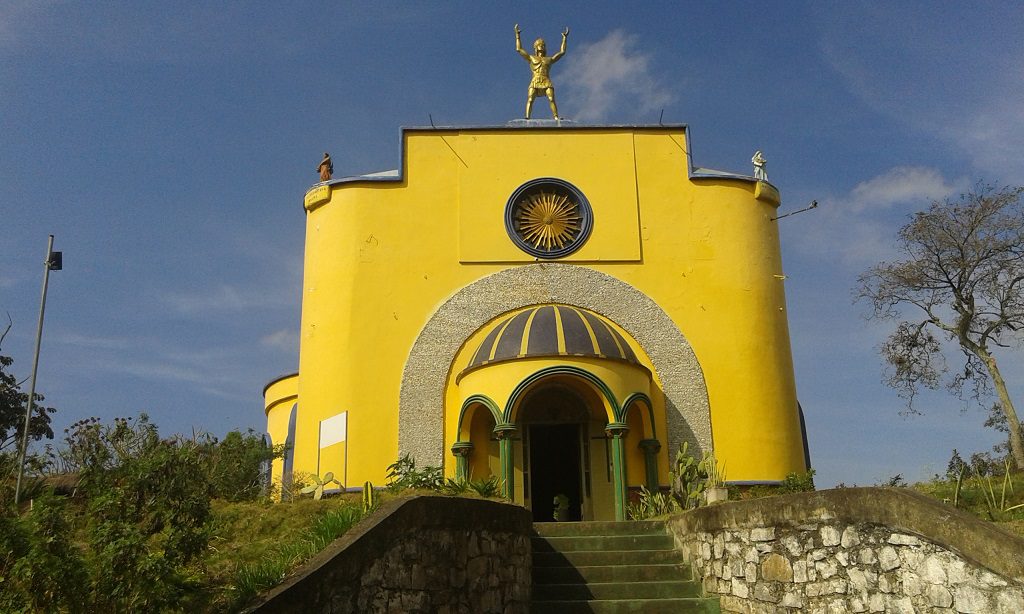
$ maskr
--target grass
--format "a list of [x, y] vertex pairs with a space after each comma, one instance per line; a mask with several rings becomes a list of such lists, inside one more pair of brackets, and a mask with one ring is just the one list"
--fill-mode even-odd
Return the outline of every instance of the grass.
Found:
[[912, 489], [942, 501], [966, 511], [982, 519], [994, 522], [1003, 528], [1024, 537], [1024, 472], [1011, 473], [1008, 479], [1004, 480], [1004, 476], [987, 476], [965, 475], [958, 492], [957, 480], [938, 476], [929, 481], [910, 485]]
[[254, 502], [236, 503], [214, 501], [214, 536], [211, 540], [209, 553], [205, 560], [206, 570], [207, 611], [235, 611], [252, 599], [255, 595], [280, 583], [290, 572], [322, 550], [352, 527], [364, 516], [359, 495], [320, 500], [303, 499], [287, 503]]
[[[213, 500], [214, 536], [211, 540], [209, 553], [204, 562], [206, 570], [204, 603], [195, 611], [228, 612], [239, 610], [258, 594], [279, 584], [286, 576], [325, 548], [363, 518], [361, 495], [347, 495], [319, 500], [301, 499], [286, 503], [252, 502], [233, 503]], [[439, 494], [428, 490], [406, 489], [379, 495], [377, 500], [420, 494]], [[491, 498], [468, 489], [459, 496], [473, 498]]]

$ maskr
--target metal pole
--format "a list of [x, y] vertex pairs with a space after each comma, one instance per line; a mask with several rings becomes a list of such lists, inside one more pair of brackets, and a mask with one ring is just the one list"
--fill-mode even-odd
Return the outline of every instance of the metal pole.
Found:
[[41, 300], [37, 329], [35, 348], [27, 406], [21, 444], [14, 502], [17, 507], [20, 500], [21, 486], [24, 470], [24, 466], [27, 450], [29, 426], [33, 408], [42, 331], [48, 283], [48, 278], [51, 266], [52, 251], [54, 236], [49, 235], [46, 259], [44, 265], [44, 271]]

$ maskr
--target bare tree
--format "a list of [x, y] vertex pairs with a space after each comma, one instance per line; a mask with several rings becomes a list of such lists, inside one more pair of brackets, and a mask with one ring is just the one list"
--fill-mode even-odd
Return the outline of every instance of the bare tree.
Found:
[[[856, 297], [871, 302], [871, 317], [899, 321], [896, 329], [881, 346], [881, 353], [888, 365], [887, 383], [907, 399], [909, 412], [917, 413], [912, 402], [921, 386], [931, 389], [945, 387], [963, 397], [971, 397], [981, 402], [995, 392], [1008, 427], [1010, 452], [1017, 467], [1024, 470], [1024, 452], [1019, 421], [993, 350], [1021, 345], [1018, 332], [1024, 324], [1024, 210], [1021, 200], [1024, 187], [997, 187], [980, 184], [955, 200], [934, 201], [926, 211], [916, 213], [897, 235], [898, 260], [877, 264], [859, 277]], [[943, 351], [943, 340], [957, 343], [962, 352], [963, 368], [950, 372]]]

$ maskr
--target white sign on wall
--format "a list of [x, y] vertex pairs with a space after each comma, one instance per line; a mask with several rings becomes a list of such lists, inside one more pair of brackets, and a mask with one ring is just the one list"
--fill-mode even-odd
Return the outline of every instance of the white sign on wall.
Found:
[[320, 424], [320, 442], [319, 447], [322, 449], [347, 440], [347, 411], [321, 421]]

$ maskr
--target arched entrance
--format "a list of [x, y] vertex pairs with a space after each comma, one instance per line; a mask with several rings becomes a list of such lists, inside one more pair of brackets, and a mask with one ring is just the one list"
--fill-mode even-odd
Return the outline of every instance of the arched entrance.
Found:
[[548, 304], [515, 312], [480, 332], [456, 381], [462, 399], [455, 440], [450, 449], [456, 460], [456, 475], [467, 478], [497, 475], [506, 496], [532, 509], [535, 521], [624, 519], [628, 488], [658, 487], [659, 432], [664, 433], [664, 409], [655, 414], [650, 395], [657, 387], [648, 368], [643, 365], [620, 330], [602, 315], [572, 306]]
[[452, 365], [449, 358], [459, 355], [466, 340], [506, 313], [544, 303], [567, 303], [602, 314], [617, 324], [644, 349], [661, 381], [660, 399], [665, 408], [665, 427], [661, 441], [667, 449], [675, 449], [684, 441], [689, 441], [695, 451], [711, 448], [710, 408], [702, 369], [689, 343], [668, 314], [656, 302], [633, 286], [608, 274], [583, 266], [550, 262], [540, 262], [535, 264], [515, 266], [485, 276], [460, 289], [441, 304], [423, 327], [412, 348], [402, 375], [399, 404], [399, 451], [412, 454], [422, 464], [442, 464], [446, 453], [444, 441], [451, 445], [451, 412], [459, 412], [463, 397], [454, 405], [445, 401], [450, 373], [460, 373], [464, 363]]

